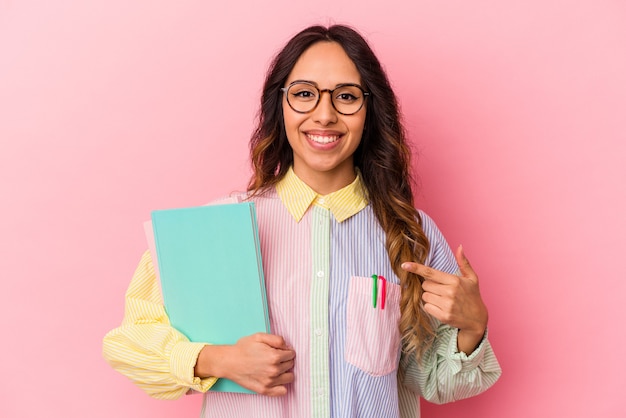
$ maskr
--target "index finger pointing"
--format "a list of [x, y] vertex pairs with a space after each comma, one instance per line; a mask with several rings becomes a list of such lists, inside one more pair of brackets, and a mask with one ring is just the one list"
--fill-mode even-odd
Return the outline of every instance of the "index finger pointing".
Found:
[[405, 262], [400, 266], [405, 270], [414, 273], [424, 278], [424, 279], [433, 281], [438, 283], [445, 284], [449, 283], [452, 280], [449, 274], [432, 268], [419, 263], [413, 262]]
[[414, 262], [404, 262], [400, 267], [405, 270], [419, 275], [426, 278], [434, 274], [435, 270], [422, 264]]

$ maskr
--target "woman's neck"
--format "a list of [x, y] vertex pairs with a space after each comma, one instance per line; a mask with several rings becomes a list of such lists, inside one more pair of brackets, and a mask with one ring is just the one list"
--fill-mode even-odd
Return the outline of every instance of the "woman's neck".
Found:
[[294, 173], [305, 183], [318, 194], [322, 195], [326, 195], [341, 189], [354, 181], [356, 177], [356, 172], [353, 166], [347, 167], [340, 170], [333, 170], [322, 172], [298, 171], [297, 167], [293, 166]]

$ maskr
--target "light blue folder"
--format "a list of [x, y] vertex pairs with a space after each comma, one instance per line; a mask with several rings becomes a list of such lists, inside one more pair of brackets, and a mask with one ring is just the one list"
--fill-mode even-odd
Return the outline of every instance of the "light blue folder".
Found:
[[[254, 202], [239, 203], [153, 211], [152, 220], [158, 266], [165, 307], [172, 326], [188, 337], [191, 341], [215, 344], [233, 344], [242, 337], [259, 332], [270, 333], [264, 278]], [[226, 392], [254, 393], [227, 379], [219, 379], [210, 390]]]

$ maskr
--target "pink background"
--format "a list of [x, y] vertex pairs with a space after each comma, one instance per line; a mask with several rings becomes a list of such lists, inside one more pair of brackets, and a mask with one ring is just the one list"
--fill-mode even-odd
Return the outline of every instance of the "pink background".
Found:
[[351, 23], [364, 33], [383, 62], [400, 97], [408, 129], [420, 155], [417, 165], [423, 184], [418, 204], [435, 218], [452, 246], [462, 243], [481, 278], [482, 291], [490, 309], [490, 336], [505, 373], [499, 382], [483, 396], [444, 406], [424, 405], [423, 417], [626, 417], [624, 402], [626, 362], [624, 243], [626, 235], [626, 2], [619, 0], [446, 1], [404, 0], [225, 2], [214, 6], [200, 1], [0, 1], [0, 317], [4, 320], [0, 348], [0, 417], [197, 417], [200, 396], [171, 402], [153, 400], [107, 366], [101, 356], [101, 337], [122, 320], [124, 292], [145, 245], [142, 224], [152, 209], [196, 205], [245, 186], [248, 175], [247, 145], [264, 73], [270, 58], [294, 32], [311, 23]]

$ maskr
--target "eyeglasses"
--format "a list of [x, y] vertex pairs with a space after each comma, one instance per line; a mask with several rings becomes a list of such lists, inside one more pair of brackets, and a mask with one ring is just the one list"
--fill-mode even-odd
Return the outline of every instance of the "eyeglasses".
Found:
[[326, 89], [320, 90], [314, 83], [303, 81], [296, 81], [281, 89], [286, 96], [288, 104], [295, 112], [302, 113], [308, 113], [314, 110], [317, 106], [320, 100], [322, 93], [327, 92], [329, 93], [333, 107], [337, 112], [343, 115], [352, 115], [358, 112], [363, 106], [367, 97], [370, 93], [364, 91], [362, 87], [356, 84], [347, 83], [338, 85], [335, 89]]

